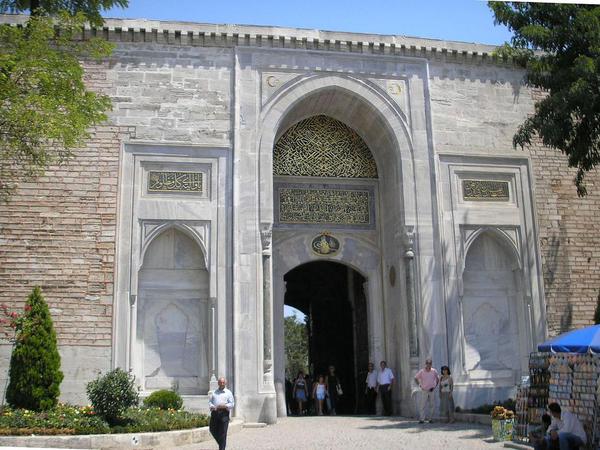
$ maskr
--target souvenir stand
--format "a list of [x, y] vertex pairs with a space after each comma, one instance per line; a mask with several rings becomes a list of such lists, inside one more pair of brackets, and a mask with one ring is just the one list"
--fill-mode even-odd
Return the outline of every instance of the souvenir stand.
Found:
[[539, 353], [532, 353], [530, 360], [530, 384], [527, 406], [528, 430], [541, 424], [541, 415], [545, 412], [547, 404], [555, 402], [577, 415], [588, 435], [588, 448], [599, 449], [600, 427], [600, 390], [598, 390], [600, 379], [600, 324], [561, 335], [538, 346]]
[[529, 380], [528, 385], [523, 384], [518, 389], [516, 399], [516, 419], [514, 440], [525, 442], [528, 440], [528, 431], [541, 425], [541, 417], [546, 411], [548, 402], [549, 382], [550, 378], [549, 365], [549, 360], [550, 354], [546, 352], [535, 352], [530, 354], [529, 365]]

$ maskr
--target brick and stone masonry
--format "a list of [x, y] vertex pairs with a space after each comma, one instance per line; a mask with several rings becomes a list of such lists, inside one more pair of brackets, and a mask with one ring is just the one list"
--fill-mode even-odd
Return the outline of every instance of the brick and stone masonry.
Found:
[[[63, 400], [82, 402], [85, 383], [111, 367], [116, 238], [118, 217], [120, 154], [123, 143], [131, 141], [188, 144], [231, 144], [233, 123], [232, 102], [233, 40], [223, 45], [214, 35], [148, 33], [130, 43], [118, 42], [113, 58], [102, 64], [86, 63], [86, 77], [89, 87], [111, 95], [114, 106], [108, 123], [91, 130], [91, 137], [85, 146], [76, 150], [74, 158], [63, 165], [50, 167], [43, 176], [32, 182], [22, 183], [7, 203], [0, 204], [0, 301], [18, 310], [34, 285], [40, 285], [51, 309], [63, 360]], [[567, 168], [566, 157], [555, 151], [536, 144], [522, 151], [514, 150], [515, 155], [529, 157], [534, 182], [535, 206], [546, 303], [548, 335], [553, 335], [592, 323], [600, 286], [600, 186], [597, 171], [588, 175], [588, 197], [578, 198], [573, 183], [574, 171]], [[470, 139], [483, 149], [491, 138], [493, 148], [510, 149], [511, 132], [498, 133], [492, 122], [472, 133], [465, 124], [450, 124], [447, 130], [440, 128], [435, 131], [437, 149], [469, 144]], [[474, 59], [462, 61], [455, 72], [438, 71], [432, 83], [445, 98], [433, 99], [433, 115], [439, 126], [445, 120], [440, 111], [446, 105], [458, 100], [452, 94], [463, 88], [467, 93], [477, 79], [466, 80], [459, 75], [463, 69], [479, 74], [479, 63]], [[0, 384], [5, 382], [10, 348], [5, 345], [0, 355]], [[431, 57], [440, 66], [439, 54], [430, 56], [413, 47], [402, 50], [412, 56]], [[325, 50], [358, 51], [334, 40]], [[538, 93], [525, 89], [522, 94], [530, 104], [539, 98]], [[502, 98], [498, 108], [510, 108], [510, 101]], [[458, 131], [472, 134], [457, 142]], [[237, 36], [248, 45], [255, 37]], [[494, 80], [511, 92], [509, 82]], [[511, 123], [518, 124], [523, 116], [511, 116]], [[483, 68], [483, 79], [495, 77]], [[484, 106], [494, 108], [492, 95]], [[120, 34], [108, 36], [115, 40], [125, 40]], [[503, 66], [501, 74], [513, 71]], [[308, 40], [303, 45], [317, 45]]]

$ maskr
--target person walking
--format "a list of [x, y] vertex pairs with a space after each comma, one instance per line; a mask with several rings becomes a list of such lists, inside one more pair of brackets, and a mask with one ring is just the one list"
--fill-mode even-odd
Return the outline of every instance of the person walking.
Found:
[[380, 361], [380, 369], [377, 375], [377, 385], [378, 393], [382, 399], [383, 409], [384, 415], [391, 416], [393, 412], [392, 407], [392, 399], [391, 401], [392, 388], [394, 381], [394, 376], [390, 368], [387, 367], [387, 361]]
[[299, 371], [296, 379], [294, 383], [293, 395], [296, 400], [298, 404], [298, 415], [301, 416], [303, 415], [303, 404], [307, 401], [308, 397], [308, 393], [307, 384], [303, 371]]
[[340, 396], [343, 395], [343, 392], [340, 381], [335, 372], [335, 368], [332, 364], [329, 368], [329, 372], [326, 378], [327, 390], [327, 404], [328, 410], [330, 415], [336, 415], [336, 407]]
[[365, 401], [367, 410], [367, 414], [373, 415], [376, 414], [377, 383], [377, 371], [374, 370], [374, 363], [368, 363], [368, 371], [367, 376], [365, 382]]
[[317, 381], [314, 386], [312, 395], [316, 402], [317, 415], [323, 415], [323, 408], [325, 399], [327, 395], [327, 385], [323, 375], [319, 375]]
[[442, 366], [441, 369], [440, 387], [439, 391], [440, 399], [440, 417], [446, 417], [448, 423], [454, 423], [454, 411], [453, 388], [453, 381], [450, 370], [448, 366]]
[[420, 394], [421, 398], [420, 400], [419, 423], [423, 423], [427, 419], [431, 424], [433, 420], [434, 389], [439, 385], [439, 377], [437, 371], [432, 368], [432, 361], [429, 357], [425, 362], [425, 367], [418, 372], [414, 378], [421, 390]]
[[226, 446], [227, 433], [230, 417], [230, 413], [233, 408], [235, 403], [233, 394], [230, 390], [226, 388], [227, 380], [223, 377], [218, 378], [218, 387], [209, 397], [209, 409], [211, 413], [209, 427], [209, 431], [219, 446], [219, 450], [225, 450]]

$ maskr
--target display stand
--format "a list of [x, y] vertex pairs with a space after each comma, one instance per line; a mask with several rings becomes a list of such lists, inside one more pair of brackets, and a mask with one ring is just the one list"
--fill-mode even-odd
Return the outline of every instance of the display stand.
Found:
[[[600, 357], [591, 354], [557, 353], [531, 353], [530, 358], [530, 386], [528, 390], [521, 388], [517, 396], [515, 433], [516, 439], [525, 442], [529, 431], [541, 425], [541, 416], [547, 412], [547, 404], [555, 402], [576, 415], [582, 424], [588, 436], [588, 443], [592, 444], [589, 448], [599, 448], [600, 426]], [[522, 417], [526, 417], [526, 426], [522, 421]], [[527, 401], [525, 406], [523, 399], [527, 395]]]
[[520, 386], [517, 391], [515, 402], [515, 419], [513, 439], [515, 441], [524, 442], [528, 442], [528, 408], [529, 386]]
[[533, 352], [530, 356], [529, 364], [530, 382], [527, 404], [527, 416], [528, 432], [533, 428], [541, 426], [541, 417], [547, 410], [549, 382], [550, 378], [549, 363], [549, 353]]
[[586, 354], [557, 353], [550, 356], [550, 369], [551, 375], [549, 389], [549, 402], [555, 402], [576, 415], [582, 424], [588, 436], [588, 442], [593, 444], [593, 449], [598, 446], [597, 439], [600, 435], [597, 430], [598, 404], [596, 394], [600, 372], [600, 361], [595, 355]]

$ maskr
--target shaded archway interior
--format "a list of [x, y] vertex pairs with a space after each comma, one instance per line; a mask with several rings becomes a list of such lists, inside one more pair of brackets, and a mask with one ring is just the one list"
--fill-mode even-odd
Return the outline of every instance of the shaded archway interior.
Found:
[[321, 374], [326, 374], [328, 366], [333, 365], [341, 381], [344, 393], [337, 405], [337, 413], [353, 414], [364, 411], [362, 391], [369, 356], [368, 341], [368, 327], [366, 299], [363, 290], [364, 277], [352, 268], [339, 263], [328, 261], [320, 261], [304, 264], [288, 272], [284, 278], [286, 283], [285, 304], [303, 312], [308, 317], [309, 337], [309, 368], [311, 376], [315, 377]]

